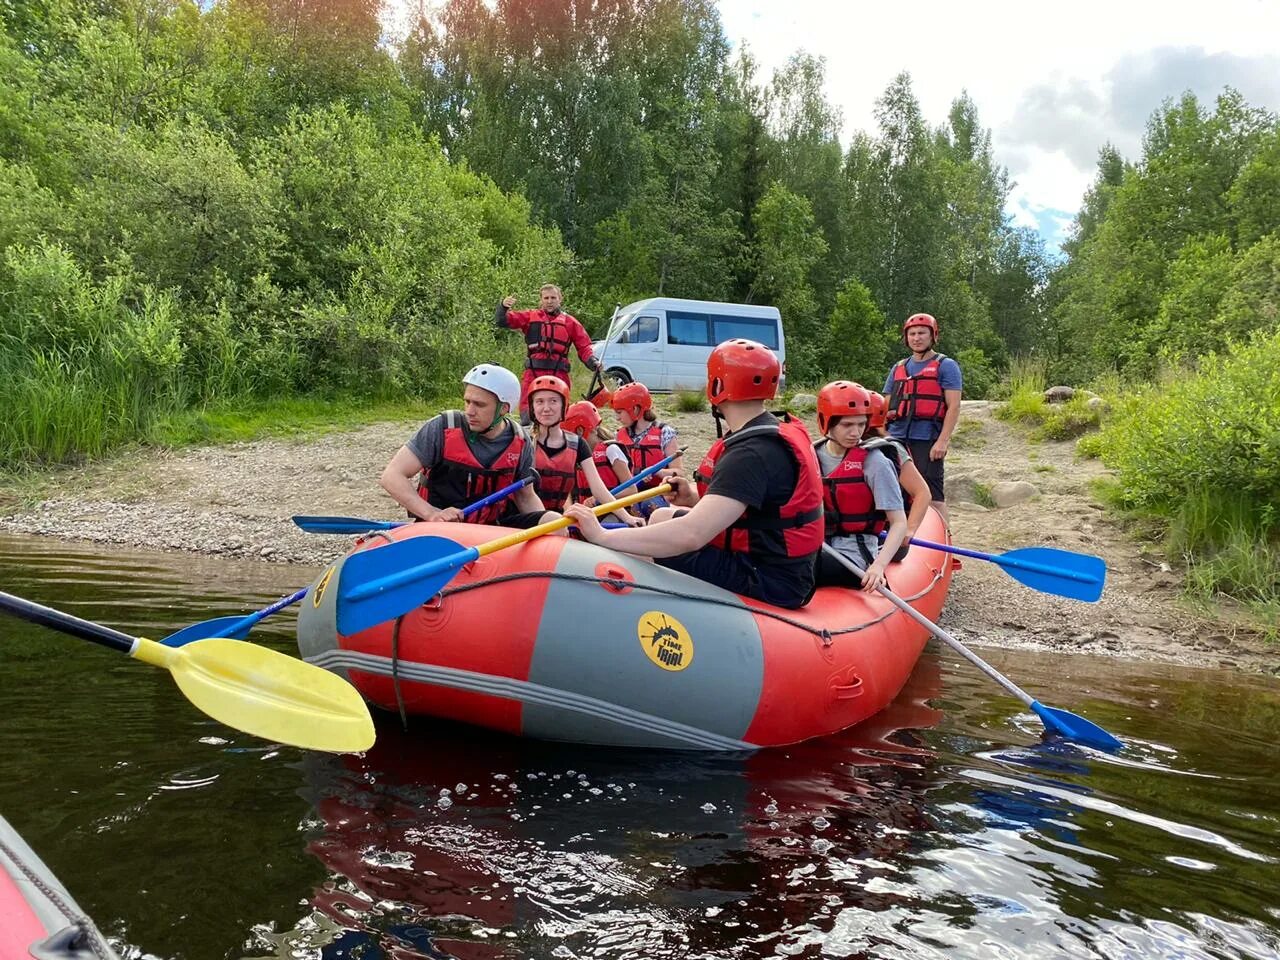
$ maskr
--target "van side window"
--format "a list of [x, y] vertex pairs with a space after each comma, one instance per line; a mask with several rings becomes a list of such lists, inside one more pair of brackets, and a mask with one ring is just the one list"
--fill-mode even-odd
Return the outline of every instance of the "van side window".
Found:
[[668, 344], [679, 345], [710, 346], [713, 342], [710, 338], [710, 324], [708, 315], [668, 310], [667, 314], [668, 328]]
[[764, 317], [758, 318], [715, 315], [711, 317], [714, 329], [714, 342], [719, 343], [735, 338], [744, 338], [759, 342], [773, 350], [779, 350], [778, 335], [778, 323], [776, 319]]
[[637, 319], [629, 330], [629, 342], [636, 343], [656, 343], [658, 339], [659, 322], [657, 317], [649, 316], [642, 316]]

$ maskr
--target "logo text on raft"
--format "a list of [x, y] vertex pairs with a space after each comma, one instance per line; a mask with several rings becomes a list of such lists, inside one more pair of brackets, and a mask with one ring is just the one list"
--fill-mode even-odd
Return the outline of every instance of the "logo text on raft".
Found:
[[664, 670], [673, 671], [683, 670], [691, 664], [694, 654], [693, 642], [687, 630], [679, 620], [662, 611], [649, 611], [640, 616], [637, 626], [637, 634], [642, 648], [650, 661]]

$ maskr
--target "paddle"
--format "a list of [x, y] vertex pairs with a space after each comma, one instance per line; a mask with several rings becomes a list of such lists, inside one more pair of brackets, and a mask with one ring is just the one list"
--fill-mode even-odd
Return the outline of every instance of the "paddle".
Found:
[[[414, 521], [376, 521], [350, 517], [308, 516], [295, 516], [291, 519], [297, 526], [309, 533], [344, 534], [353, 535], [371, 531], [393, 529]], [[509, 496], [533, 482], [534, 477], [526, 477], [502, 488], [463, 509], [463, 515], [468, 516]]]
[[1020, 548], [1000, 554], [992, 554], [910, 537], [911, 544], [967, 557], [989, 561], [1002, 567], [1008, 575], [1023, 584], [1039, 591], [1088, 602], [1096, 602], [1102, 594], [1106, 575], [1106, 564], [1101, 557], [1053, 548], [1043, 547]]
[[202, 712], [228, 726], [273, 741], [310, 749], [342, 753], [367, 750], [374, 744], [375, 732], [371, 716], [360, 694], [339, 675], [270, 649], [233, 639], [206, 639], [177, 650], [144, 638], [138, 638], [1, 591], [0, 609], [19, 618], [123, 652], [146, 663], [167, 668], [185, 696]]
[[[351, 517], [311, 516], [300, 515], [292, 517], [293, 522], [306, 532], [315, 533], [357, 535], [365, 532], [397, 528], [413, 521], [377, 521]], [[687, 448], [682, 446], [675, 455], [667, 456], [609, 491], [615, 497], [630, 487], [647, 479], [666, 467], [677, 457], [681, 456]], [[465, 516], [513, 492], [520, 487], [530, 482], [532, 478], [525, 478], [464, 509]]]
[[[350, 636], [377, 624], [394, 619], [432, 597], [451, 581], [461, 567], [481, 557], [572, 525], [572, 518], [561, 518], [493, 540], [476, 547], [464, 547], [444, 537], [419, 536], [350, 555], [343, 561], [338, 580], [337, 607], [337, 627], [340, 634]], [[594, 507], [591, 511], [598, 517], [673, 490], [669, 483]]]
[[[1124, 746], [1121, 741], [1094, 723], [1067, 711], [1043, 705], [971, 651], [962, 643], [913, 608], [885, 586], [878, 590], [901, 610], [928, 630], [931, 634], [950, 646], [1011, 693], [1040, 717], [1047, 730], [1079, 743], [1105, 750], [1118, 750]], [[861, 578], [865, 570], [828, 544], [824, 544], [822, 549]]]
[[[303, 599], [309, 588], [305, 587], [273, 603], [267, 607], [245, 616], [230, 616], [217, 618], [190, 625], [164, 639], [162, 644], [172, 647], [179, 647], [197, 640], [211, 638], [227, 638], [244, 639], [258, 622], [286, 607]], [[533, 477], [529, 477], [509, 485], [465, 508], [462, 513], [467, 516], [508, 496], [532, 482]], [[295, 522], [304, 519], [327, 521], [334, 520], [347, 520], [359, 524], [376, 524], [372, 527], [362, 526], [354, 530], [330, 530], [325, 532], [362, 533], [374, 529], [388, 529], [403, 525], [402, 523], [386, 523], [379, 527], [375, 521], [362, 521], [352, 518], [305, 518], [293, 517]]]

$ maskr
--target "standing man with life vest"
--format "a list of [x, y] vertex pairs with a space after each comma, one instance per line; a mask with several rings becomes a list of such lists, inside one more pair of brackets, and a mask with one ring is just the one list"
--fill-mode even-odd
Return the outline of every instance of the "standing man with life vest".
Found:
[[380, 485], [416, 519], [427, 521], [461, 521], [484, 524], [494, 524], [525, 529], [560, 516], [545, 509], [532, 485], [524, 486], [507, 500], [484, 508], [464, 518], [463, 508], [517, 481], [534, 476], [534, 449], [523, 429], [506, 416], [519, 403], [520, 383], [512, 372], [497, 365], [481, 363], [464, 375], [463, 411], [450, 410], [433, 417], [393, 456], [381, 474]]
[[598, 373], [602, 372], [600, 361], [593, 353], [590, 336], [577, 319], [561, 310], [562, 292], [554, 284], [544, 284], [540, 290], [540, 308], [535, 310], [511, 311], [517, 301], [514, 295], [507, 296], [498, 304], [495, 319], [499, 329], [513, 329], [524, 332], [527, 350], [520, 402], [521, 423], [527, 425], [533, 422], [528, 408], [529, 385], [537, 376], [552, 375], [570, 385], [570, 350], [575, 347], [580, 359], [587, 368]]
[[929, 314], [919, 313], [908, 317], [903, 326], [903, 338], [912, 355], [895, 364], [889, 372], [884, 389], [888, 396], [889, 437], [905, 443], [912, 459], [928, 483], [934, 507], [946, 521], [948, 517], [944, 499], [944, 461], [952, 434], [958, 422], [962, 392], [962, 372], [956, 361], [934, 351], [939, 329], [936, 319]]
[[622, 552], [655, 558], [657, 563], [737, 593], [786, 608], [802, 607], [813, 594], [815, 558], [823, 543], [822, 481], [809, 434], [802, 423], [764, 411], [764, 401], [775, 397], [781, 372], [779, 359], [762, 343], [736, 338], [717, 345], [708, 359], [707, 396], [730, 432], [714, 443], [698, 470], [697, 485], [675, 474], [667, 479], [677, 488], [672, 498], [677, 507], [656, 511], [646, 528], [605, 530], [586, 507], [571, 504], [564, 512], [575, 520], [585, 540]]
[[[885, 570], [907, 537], [907, 521], [898, 474], [882, 450], [860, 445], [872, 413], [871, 395], [863, 386], [849, 381], [835, 381], [824, 386], [817, 395], [817, 424], [823, 437], [814, 447], [823, 477], [826, 542], [865, 570], [860, 579], [825, 551], [818, 555], [817, 585], [860, 586], [869, 593], [886, 584]], [[882, 548], [878, 536], [887, 529], [887, 538]]]

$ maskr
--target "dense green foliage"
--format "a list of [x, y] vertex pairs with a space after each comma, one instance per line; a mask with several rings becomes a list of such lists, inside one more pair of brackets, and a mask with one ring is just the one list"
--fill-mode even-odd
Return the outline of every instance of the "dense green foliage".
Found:
[[1194, 583], [1206, 593], [1223, 592], [1247, 599], [1273, 617], [1280, 616], [1280, 402], [1280, 367], [1273, 361], [1280, 346], [1280, 332], [1256, 335], [1249, 343], [1235, 345], [1224, 354], [1204, 356], [1195, 375], [1173, 377], [1127, 395], [1088, 448], [1117, 470], [1119, 481], [1112, 495], [1124, 506], [1161, 521], [1170, 553], [1187, 561]]

